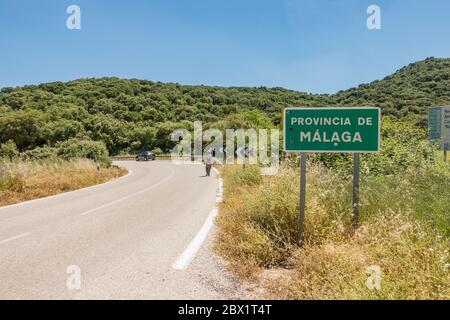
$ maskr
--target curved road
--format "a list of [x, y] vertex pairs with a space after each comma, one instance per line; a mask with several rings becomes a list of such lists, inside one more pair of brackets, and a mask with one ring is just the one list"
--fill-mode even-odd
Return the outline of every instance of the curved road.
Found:
[[0, 299], [200, 299], [231, 298], [238, 286], [222, 269], [221, 262], [209, 251], [210, 235], [191, 264], [182, 270], [176, 270], [173, 266], [205, 224], [215, 203], [218, 184], [217, 177], [205, 178], [203, 165], [176, 165], [168, 161], [149, 162], [117, 162], [131, 171], [128, 175], [108, 183], [56, 196], [12, 206], [0, 208]]

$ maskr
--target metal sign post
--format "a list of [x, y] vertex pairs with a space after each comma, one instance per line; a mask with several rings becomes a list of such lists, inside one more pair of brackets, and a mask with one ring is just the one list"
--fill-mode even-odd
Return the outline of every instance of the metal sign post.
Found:
[[302, 151], [300, 158], [300, 201], [299, 212], [300, 210], [299, 217], [299, 240], [300, 246], [303, 246], [304, 240], [305, 211], [306, 203], [306, 170], [307, 154], [303, 152]]
[[447, 162], [448, 161], [447, 150], [448, 152], [447, 147], [448, 146], [444, 146], [444, 162]]
[[353, 193], [352, 197], [353, 213], [353, 227], [356, 228], [359, 226], [359, 199], [360, 179], [359, 175], [360, 171], [360, 156], [359, 152], [354, 154], [354, 158], [353, 181]]

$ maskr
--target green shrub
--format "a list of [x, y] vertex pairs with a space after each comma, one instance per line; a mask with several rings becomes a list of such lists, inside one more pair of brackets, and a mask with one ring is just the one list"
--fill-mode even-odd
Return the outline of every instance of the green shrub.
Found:
[[249, 186], [254, 185], [258, 185], [261, 183], [262, 179], [259, 166], [255, 165], [246, 165], [241, 168], [241, 169], [237, 171], [232, 171], [236, 174], [229, 177], [231, 177], [235, 180], [234, 183], [242, 185], [246, 185]]
[[99, 163], [104, 166], [110, 166], [111, 162], [108, 156], [108, 152], [106, 147], [103, 142], [87, 140], [82, 140], [74, 138], [60, 143], [57, 146], [57, 155], [64, 159], [83, 158], [87, 158], [95, 161]]
[[57, 149], [56, 148], [44, 146], [45, 147], [38, 147], [34, 149], [25, 151], [21, 153], [21, 157], [25, 160], [42, 160], [56, 156]]
[[3, 158], [11, 160], [19, 156], [19, 152], [15, 143], [13, 140], [9, 140], [6, 142], [1, 144], [0, 147], [0, 157]]
[[259, 167], [255, 165], [246, 165], [238, 174], [238, 178], [243, 185], [258, 185], [262, 182], [262, 178]]
[[[433, 146], [427, 140], [427, 131], [414, 125], [411, 123], [398, 121], [387, 117], [382, 120], [382, 127], [381, 148], [380, 152], [372, 154], [362, 154], [361, 159], [361, 163], [363, 168], [367, 174], [376, 175], [390, 175], [398, 173], [411, 168], [416, 168], [428, 165], [434, 160], [433, 153]], [[328, 153], [318, 154], [310, 154], [310, 160], [314, 163], [320, 163], [329, 168], [339, 169], [351, 174], [353, 162], [351, 154]]]

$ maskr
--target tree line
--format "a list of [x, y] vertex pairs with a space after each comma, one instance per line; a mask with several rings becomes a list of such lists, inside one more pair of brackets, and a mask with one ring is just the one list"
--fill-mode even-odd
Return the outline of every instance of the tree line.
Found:
[[192, 130], [193, 121], [202, 121], [208, 127], [226, 128], [271, 127], [280, 125], [282, 108], [292, 106], [378, 106], [382, 108], [383, 115], [412, 122], [422, 127], [426, 126], [426, 111], [428, 106], [450, 104], [450, 59], [429, 58], [403, 68], [385, 79], [367, 84], [331, 95], [320, 95], [294, 91], [281, 88], [264, 88], [193, 86], [133, 79], [106, 78], [94, 79], [81, 79], [65, 83], [57, 82], [14, 88], [3, 88], [0, 92], [0, 142], [10, 151], [13, 143], [18, 152], [27, 154], [31, 157], [39, 157], [51, 153], [73, 154], [77, 150], [103, 148], [111, 155], [132, 153], [145, 149], [166, 152], [172, 148], [174, 143], [170, 139], [170, 133], [177, 128]]

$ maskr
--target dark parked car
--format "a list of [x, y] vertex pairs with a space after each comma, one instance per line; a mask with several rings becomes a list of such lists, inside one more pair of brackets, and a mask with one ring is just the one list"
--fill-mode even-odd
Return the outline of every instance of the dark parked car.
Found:
[[136, 161], [142, 161], [140, 160], [147, 161], [152, 160], [152, 161], [156, 159], [155, 153], [154, 153], [150, 151], [145, 151], [143, 152], [142, 152], [136, 156]]

